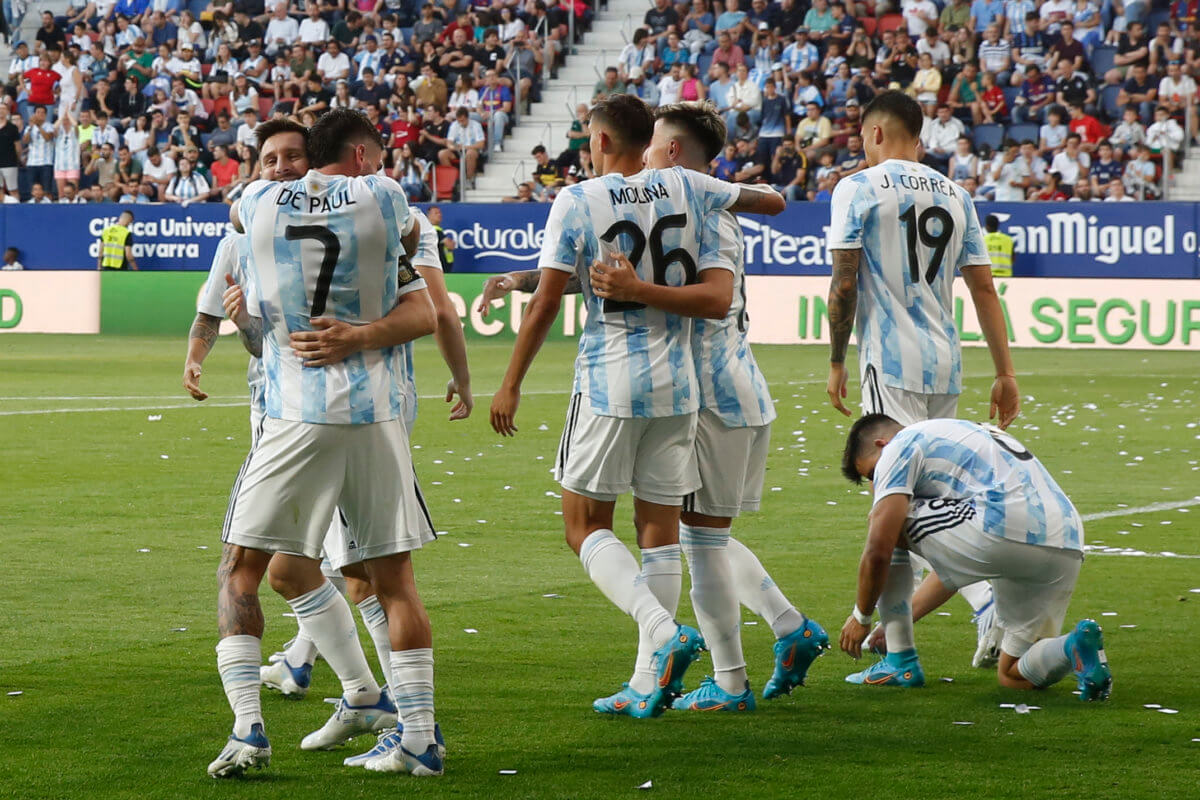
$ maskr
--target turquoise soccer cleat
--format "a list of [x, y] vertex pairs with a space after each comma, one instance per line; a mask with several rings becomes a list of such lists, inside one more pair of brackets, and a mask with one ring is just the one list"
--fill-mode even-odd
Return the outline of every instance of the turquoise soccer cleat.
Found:
[[593, 709], [598, 713], [630, 716], [636, 718], [646, 718], [660, 716], [666, 706], [658, 700], [661, 692], [655, 690], [648, 694], [642, 695], [630, 688], [629, 684], [625, 683], [620, 691], [608, 697], [596, 699], [593, 704]]
[[895, 686], [907, 688], [919, 688], [925, 685], [925, 677], [914, 648], [896, 653], [890, 653], [882, 660], [865, 670], [846, 676], [845, 682], [862, 685]]
[[1071, 661], [1073, 671], [1076, 677], [1081, 701], [1106, 700], [1110, 694], [1113, 680], [1104, 649], [1101, 627], [1094, 620], [1084, 619], [1077, 624], [1064, 643], [1064, 652]]
[[683, 693], [683, 676], [690, 665], [699, 658], [699, 653], [705, 649], [704, 641], [699, 631], [691, 626], [679, 625], [671, 639], [654, 653], [652, 662], [656, 673], [656, 686], [664, 695], [663, 702], [664, 708], [673, 698]]
[[797, 686], [803, 686], [809, 666], [830, 647], [829, 639], [825, 630], [817, 622], [806, 618], [805, 623], [794, 632], [777, 640], [774, 646], [775, 665], [773, 674], [764, 687], [763, 698], [767, 700], [789, 693]]
[[674, 700], [672, 707], [677, 710], [744, 712], [754, 711], [756, 707], [755, 697], [747, 682], [743, 692], [735, 695], [723, 690], [712, 677], [705, 677], [698, 688]]

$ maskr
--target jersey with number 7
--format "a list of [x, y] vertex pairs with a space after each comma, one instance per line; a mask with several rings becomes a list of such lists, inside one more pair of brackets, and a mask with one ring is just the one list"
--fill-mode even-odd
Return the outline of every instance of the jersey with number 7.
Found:
[[891, 159], [839, 182], [832, 196], [829, 249], [861, 249], [856, 323], [861, 370], [872, 364], [886, 386], [924, 394], [961, 394], [961, 350], [953, 312], [953, 280], [957, 268], [990, 263], [975, 208], [968, 194], [946, 176], [918, 162]]
[[245, 190], [238, 213], [248, 238], [248, 271], [255, 284], [264, 326], [263, 347], [266, 411], [268, 417], [318, 424], [368, 424], [404, 417], [403, 347], [359, 352], [335, 366], [306, 368], [290, 347], [289, 334], [311, 329], [310, 318], [327, 317], [354, 324], [378, 320], [395, 307], [399, 295], [425, 286], [406, 264], [402, 239], [415, 224], [403, 190], [388, 177], [346, 177], [310, 171], [303, 179], [284, 183], [255, 182]]
[[709, 268], [734, 269], [713, 257], [719, 245], [719, 212], [738, 200], [739, 187], [702, 174], [676, 167], [664, 170], [647, 169], [629, 176], [613, 173], [567, 187], [555, 199], [548, 217], [538, 267], [579, 273], [588, 317], [580, 338], [574, 392], [586, 395], [593, 414], [612, 417], [647, 418], [684, 415], [698, 410], [699, 402], [691, 349], [692, 319], [637, 304], [602, 299], [593, 294], [586, 272], [595, 259], [610, 263], [614, 253], [625, 253], [642, 280], [669, 287], [697, 283], [699, 271]]

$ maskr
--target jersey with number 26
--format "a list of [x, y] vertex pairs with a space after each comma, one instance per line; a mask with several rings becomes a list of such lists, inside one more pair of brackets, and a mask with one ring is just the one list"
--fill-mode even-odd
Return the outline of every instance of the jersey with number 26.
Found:
[[856, 327], [860, 351], [860, 366], [873, 365], [886, 386], [923, 394], [957, 394], [961, 392], [961, 352], [953, 310], [953, 280], [958, 267], [990, 264], [975, 208], [965, 191], [936, 170], [920, 163], [891, 159], [839, 182], [832, 196], [829, 248], [863, 250], [859, 271]]
[[[337, 365], [317, 368], [305, 367], [290, 346], [289, 334], [311, 329], [310, 318], [327, 317], [353, 324], [369, 323], [388, 314], [402, 293], [425, 287], [401, 258], [404, 253], [402, 238], [415, 224], [403, 190], [391, 179], [374, 175], [354, 178], [311, 171], [301, 180], [281, 183], [255, 182], [246, 189], [238, 211], [249, 242], [248, 270], [257, 289], [264, 327], [263, 360], [267, 416], [316, 424], [366, 424], [404, 417], [403, 348], [395, 347], [358, 352]], [[399, 269], [408, 272], [400, 287]]]
[[[575, 392], [585, 394], [595, 415], [642, 419], [682, 415], [696, 411], [699, 404], [690, 340], [693, 328], [691, 319], [642, 305], [599, 298], [591, 290], [587, 272], [595, 259], [611, 264], [615, 253], [626, 254], [641, 280], [667, 286], [694, 284], [701, 269], [734, 267], [713, 258], [718, 245], [719, 212], [733, 205], [740, 193], [737, 186], [677, 167], [665, 170], [646, 170], [627, 176], [614, 173], [569, 186], [557, 195], [548, 217], [538, 267], [577, 273], [581, 281], [587, 314], [576, 361]], [[701, 236], [710, 227], [712, 235]]]

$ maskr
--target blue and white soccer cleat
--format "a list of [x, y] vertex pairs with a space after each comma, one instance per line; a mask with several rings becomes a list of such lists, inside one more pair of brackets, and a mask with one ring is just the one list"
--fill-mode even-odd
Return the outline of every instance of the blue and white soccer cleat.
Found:
[[385, 694], [381, 694], [379, 700], [370, 705], [352, 705], [344, 696], [336, 701], [337, 709], [328, 721], [319, 729], [305, 736], [300, 745], [301, 749], [307, 751], [332, 749], [349, 740], [362, 734], [382, 731], [395, 726], [397, 722], [397, 713], [395, 707]]
[[400, 746], [387, 753], [371, 759], [363, 765], [367, 770], [379, 772], [401, 772], [420, 777], [442, 775], [444, 771], [444, 761], [438, 746], [436, 743], [429, 745], [423, 754], [415, 754]]
[[890, 686], [913, 688], [924, 687], [925, 677], [914, 648], [896, 653], [890, 653], [881, 660], [866, 670], [846, 676], [845, 681], [852, 684]]
[[212, 778], [234, 777], [240, 775], [250, 768], [262, 769], [270, 764], [271, 748], [261, 723], [252, 724], [251, 733], [243, 739], [231, 734], [224, 748], [218, 757], [208, 765], [207, 772]]
[[652, 662], [656, 675], [656, 688], [662, 696], [660, 700], [664, 708], [669, 704], [671, 699], [683, 693], [683, 676], [688, 668], [705, 648], [704, 641], [699, 631], [691, 626], [679, 625], [671, 639], [654, 653]]
[[677, 710], [744, 712], [754, 711], [756, 707], [755, 697], [747, 682], [744, 691], [736, 696], [722, 689], [713, 678], [705, 676], [698, 688], [674, 700], [672, 707]]
[[1081, 701], [1104, 700], [1109, 698], [1113, 680], [1104, 649], [1101, 627], [1094, 620], [1084, 619], [1077, 624], [1064, 643], [1064, 652], [1071, 661], [1072, 669], [1077, 679], [1077, 684]]
[[260, 677], [263, 685], [270, 689], [278, 691], [285, 697], [296, 699], [301, 699], [307, 694], [311, 681], [312, 665], [306, 664], [296, 667], [291, 666], [284, 658], [264, 666], [260, 667]]
[[973, 619], [977, 627], [977, 648], [972, 659], [972, 666], [977, 668], [993, 669], [998, 663], [1003, 632], [998, 626], [994, 599], [989, 599], [988, 603], [976, 612]]
[[663, 711], [666, 706], [658, 701], [659, 691], [654, 691], [644, 695], [637, 693], [626, 682], [620, 691], [608, 697], [596, 699], [593, 703], [593, 709], [598, 713], [614, 715], [623, 715], [639, 718], [658, 717]]
[[764, 687], [763, 698], [768, 700], [791, 692], [797, 686], [803, 686], [809, 666], [830, 647], [829, 638], [825, 630], [813, 620], [806, 618], [805, 623], [798, 629], [787, 636], [778, 639], [774, 645], [775, 665], [773, 674]]
[[[402, 724], [397, 724], [396, 728], [380, 733], [376, 744], [372, 749], [364, 753], [344, 759], [343, 764], [347, 766], [359, 767], [364, 766], [366, 762], [372, 759], [389, 753], [399, 748], [401, 743], [403, 728]], [[444, 761], [445, 755], [445, 741], [439, 725], [435, 725], [435, 742], [438, 746], [439, 755]]]

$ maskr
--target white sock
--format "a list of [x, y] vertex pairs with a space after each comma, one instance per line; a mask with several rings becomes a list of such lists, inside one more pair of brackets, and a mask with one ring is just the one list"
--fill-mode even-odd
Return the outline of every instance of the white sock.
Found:
[[738, 540], [730, 537], [726, 549], [733, 572], [733, 579], [738, 601], [768, 623], [777, 638], [783, 638], [801, 628], [807, 619], [790, 602], [778, 588], [754, 553]]
[[371, 704], [378, 701], [379, 688], [368, 666], [347, 601], [327, 579], [320, 587], [287, 602], [302, 622], [306, 632], [342, 683], [343, 693], [354, 705]]
[[1044, 688], [1052, 685], [1063, 679], [1071, 670], [1071, 661], [1064, 650], [1067, 635], [1039, 640], [1018, 660], [1017, 667], [1022, 676], [1039, 688]]
[[960, 596], [972, 607], [973, 612], [977, 613], [991, 601], [993, 596], [991, 584], [986, 581], [981, 581], [961, 588], [959, 591]]
[[911, 603], [913, 591], [913, 573], [908, 551], [897, 549], [893, 553], [887, 581], [880, 596], [877, 606], [884, 629], [889, 654], [915, 649]]
[[680, 525], [680, 542], [687, 556], [692, 579], [690, 597], [700, 628], [711, 654], [715, 680], [722, 689], [732, 694], [740, 694], [744, 691], [748, 677], [741, 643], [740, 622], [740, 609], [733, 578], [733, 569], [728, 555], [729, 529]]
[[677, 626], [672, 615], [655, 597], [641, 577], [641, 571], [629, 550], [610, 530], [602, 529], [590, 534], [581, 545], [580, 558], [585, 570], [591, 579], [608, 599], [621, 610], [630, 615], [647, 634], [656, 649], [664, 644], [673, 636]]
[[410, 752], [420, 756], [435, 741], [434, 692], [433, 669], [434, 664], [432, 647], [390, 652], [390, 685], [403, 730], [401, 744]]
[[385, 682], [389, 680], [391, 668], [391, 646], [387, 616], [376, 595], [370, 595], [364, 600], [357, 604], [363, 622], [373, 642]]
[[[677, 611], [681, 592], [682, 578], [681, 550], [679, 545], [668, 545], [659, 547], [641, 549], [642, 558], [641, 579], [665, 610], [674, 618]], [[630, 680], [631, 689], [642, 694], [647, 694], [653, 689], [656, 676], [653, 667], [653, 655], [656, 648], [646, 631], [639, 627], [639, 640], [634, 672]]]
[[260, 685], [261, 639], [247, 635], [237, 635], [221, 639], [216, 647], [218, 669], [229, 704], [235, 715], [234, 734], [240, 738], [250, 734], [252, 724], [263, 724], [260, 700]]
[[300, 667], [304, 665], [312, 665], [315, 661], [318, 649], [301, 626], [296, 636], [285, 652], [285, 661], [292, 667]]

